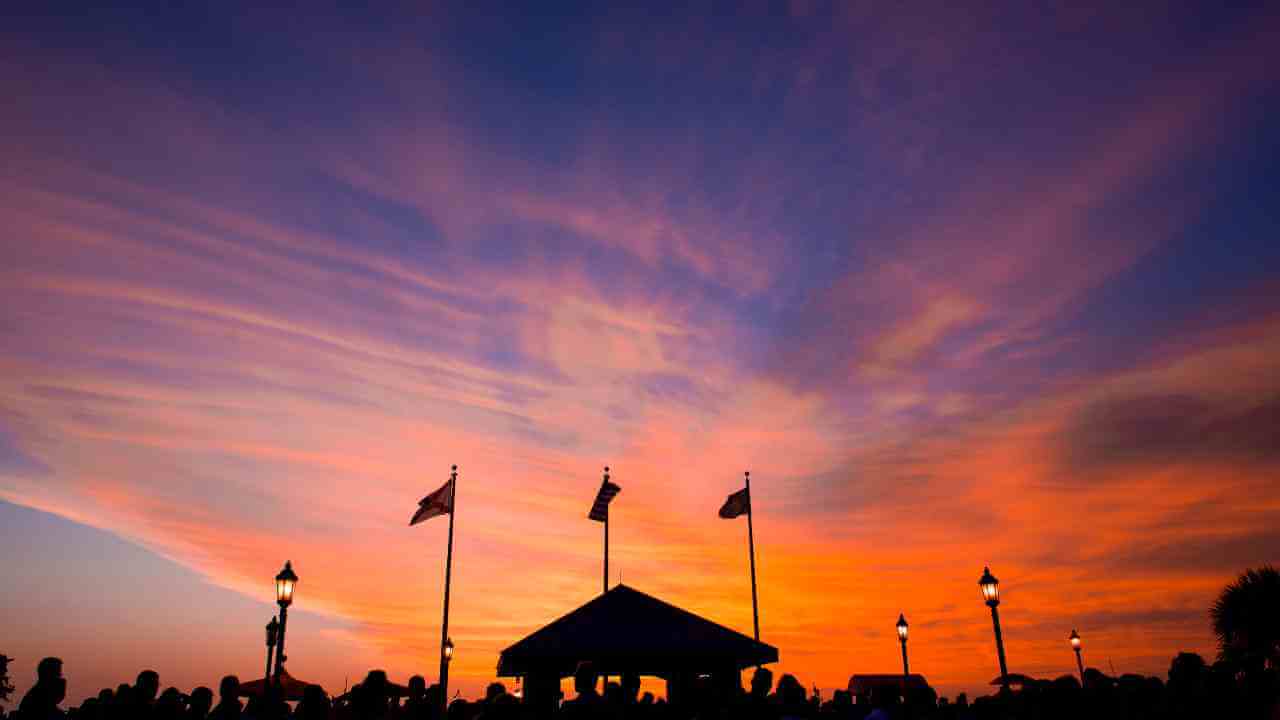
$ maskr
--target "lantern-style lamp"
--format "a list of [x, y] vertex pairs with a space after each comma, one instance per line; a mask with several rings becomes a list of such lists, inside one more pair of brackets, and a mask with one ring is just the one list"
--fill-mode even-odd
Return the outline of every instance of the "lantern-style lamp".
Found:
[[897, 633], [900, 640], [903, 667], [904, 687], [905, 694], [910, 675], [909, 668], [907, 650], [908, 624], [905, 618], [904, 614], [900, 613], [896, 626]]
[[979, 584], [985, 604], [989, 607], [992, 615], [993, 628], [1001, 674], [1002, 688], [1009, 688], [1008, 673], [998, 611], [998, 606], [1000, 602], [999, 593], [999, 582], [991, 573], [989, 567], [984, 567], [983, 575], [979, 580]]
[[446, 662], [451, 662], [453, 658], [455, 646], [451, 638], [447, 638], [444, 646], [443, 651]]
[[984, 572], [979, 581], [980, 587], [984, 601], [993, 608], [999, 604], [999, 582], [997, 578], [991, 574], [989, 567], [984, 567]]
[[1085, 680], [1084, 670], [1081, 651], [1082, 647], [1082, 640], [1074, 627], [1069, 637], [1071, 646], [1076, 656], [1078, 670], [1082, 687], [1084, 686]]
[[291, 562], [287, 561], [281, 572], [275, 577], [277, 603], [283, 608], [289, 607], [293, 600], [294, 589], [298, 578], [291, 567]]
[[275, 578], [276, 600], [281, 610], [279, 618], [279, 626], [276, 639], [278, 648], [276, 652], [274, 671], [275, 682], [279, 683], [284, 663], [287, 658], [285, 654], [285, 644], [287, 625], [287, 609], [292, 604], [294, 591], [298, 578], [291, 567], [291, 562], [286, 561], [284, 568]]

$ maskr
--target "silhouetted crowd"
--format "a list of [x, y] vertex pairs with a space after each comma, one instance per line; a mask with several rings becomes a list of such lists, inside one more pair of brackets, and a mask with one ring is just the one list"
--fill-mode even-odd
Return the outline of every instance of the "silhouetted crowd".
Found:
[[568, 720], [697, 720], [727, 718], [754, 720], [846, 719], [851, 720], [993, 720], [1032, 719], [1139, 720], [1147, 718], [1256, 718], [1280, 720], [1280, 676], [1274, 666], [1243, 671], [1220, 662], [1209, 666], [1197, 655], [1183, 653], [1173, 659], [1167, 681], [1133, 674], [1113, 679], [1094, 669], [1085, 670], [1083, 686], [1073, 675], [1050, 681], [1028, 680], [970, 703], [963, 693], [953, 702], [926, 688], [913, 688], [905, 698], [901, 687], [880, 687], [858, 697], [840, 690], [825, 702], [791, 675], [783, 675], [775, 685], [769, 669], [757, 668], [747, 690], [700, 676], [680, 692], [681, 702], [670, 702], [642, 692], [638, 675], [625, 675], [603, 683], [589, 664], [580, 666], [574, 677], [575, 697], [556, 702], [541, 712], [497, 682], [490, 684], [482, 700], [453, 699], [443, 716], [441, 688], [415, 675], [405, 687], [389, 682], [384, 672], [376, 669], [344, 695], [332, 699], [318, 686], [307, 686], [299, 698], [286, 702], [274, 684], [242, 703], [243, 686], [235, 675], [222, 678], [217, 695], [203, 685], [186, 694], [171, 686], [162, 691], [158, 673], [144, 669], [133, 683], [107, 688], [73, 708], [61, 710], [67, 690], [61, 660], [49, 657], [38, 663], [37, 680], [14, 710], [0, 720], [519, 720], [544, 717]]

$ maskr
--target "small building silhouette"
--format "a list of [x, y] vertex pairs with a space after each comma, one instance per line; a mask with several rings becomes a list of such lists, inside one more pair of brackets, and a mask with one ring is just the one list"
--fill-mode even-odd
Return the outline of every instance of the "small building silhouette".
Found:
[[912, 674], [905, 677], [900, 673], [894, 674], [856, 674], [851, 677], [848, 684], [848, 690], [858, 704], [865, 704], [886, 694], [902, 698], [918, 698], [932, 695], [936, 699], [936, 694], [922, 674]]
[[639, 674], [666, 679], [669, 701], [679, 703], [682, 694], [700, 679], [722, 688], [738, 685], [741, 669], [778, 661], [778, 649], [629, 587], [620, 584], [502, 651], [498, 665], [499, 677], [523, 676], [526, 701], [535, 705], [553, 702], [561, 679], [572, 675], [581, 663], [589, 663], [599, 675]]

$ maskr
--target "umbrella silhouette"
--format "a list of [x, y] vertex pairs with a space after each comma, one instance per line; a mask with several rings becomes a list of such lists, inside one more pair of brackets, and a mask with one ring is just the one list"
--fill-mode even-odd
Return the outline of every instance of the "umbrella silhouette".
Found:
[[[280, 685], [283, 699], [287, 701], [301, 701], [306, 688], [316, 684], [302, 681], [292, 677], [287, 671], [281, 670]], [[260, 678], [252, 681], [242, 683], [239, 687], [238, 695], [242, 697], [254, 697], [264, 694], [265, 680]]]

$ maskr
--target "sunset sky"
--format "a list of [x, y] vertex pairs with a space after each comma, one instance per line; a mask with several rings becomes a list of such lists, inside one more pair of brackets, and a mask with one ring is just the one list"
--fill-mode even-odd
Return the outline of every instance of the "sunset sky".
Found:
[[911, 665], [944, 694], [984, 692], [999, 668], [976, 580], [988, 564], [1003, 583], [1002, 619], [1011, 671], [1052, 678], [1075, 670], [1066, 635], [1078, 626], [1087, 666], [1163, 676], [1176, 651], [1215, 652], [1206, 609], [1221, 586], [1246, 567], [1280, 560], [1280, 17], [1273, 2], [1224, 11], [1215, 3], [1011, 3], [713, 3], [680, 12], [527, 3], [543, 14], [513, 14], [500, 3], [411, 4], [393, 12], [316, 5], [304, 11], [153, 6], [0, 17], [0, 644], [21, 694], [43, 655], [64, 657], [72, 704], [149, 666], [179, 688], [261, 674], [274, 575], [288, 558], [301, 578], [289, 622], [289, 671], [335, 692], [379, 666], [397, 680], [436, 673], [447, 520], [407, 527], [417, 502], [460, 465], [451, 630], [458, 649], [451, 677], [470, 696], [494, 677], [499, 650], [600, 592], [600, 526], [585, 518], [605, 464], [622, 490], [612, 508], [612, 578], [749, 634], [752, 624], [745, 523], [715, 513], [752, 471], [763, 638], [807, 687], [842, 688], [853, 673], [898, 672], [897, 613], [911, 621]]

